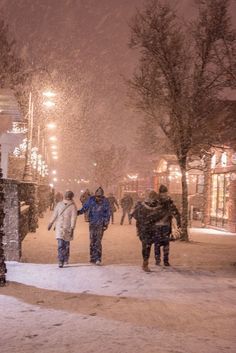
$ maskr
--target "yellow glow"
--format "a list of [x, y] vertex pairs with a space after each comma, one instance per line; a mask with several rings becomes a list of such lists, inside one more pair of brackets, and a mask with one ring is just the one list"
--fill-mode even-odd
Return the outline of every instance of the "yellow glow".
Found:
[[56, 136], [52, 136], [48, 139], [51, 141], [57, 141], [57, 137]]
[[49, 123], [48, 125], [47, 123], [47, 128], [52, 129], [56, 128], [57, 127], [55, 123]]
[[57, 145], [53, 145], [52, 144], [51, 149], [56, 150], [57, 149]]
[[43, 92], [43, 96], [48, 97], [46, 98], [51, 98], [56, 96], [56, 93], [53, 92], [49, 90], [50, 91], [47, 91]]
[[55, 103], [51, 101], [46, 101], [42, 103], [44, 104], [42, 105], [44, 105], [49, 108], [56, 106], [55, 105]]

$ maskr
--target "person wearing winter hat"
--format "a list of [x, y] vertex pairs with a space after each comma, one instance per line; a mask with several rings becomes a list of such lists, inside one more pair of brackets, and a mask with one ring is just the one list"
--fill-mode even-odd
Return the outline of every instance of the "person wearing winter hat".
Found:
[[172, 218], [174, 217], [176, 220], [178, 228], [182, 227], [181, 226], [181, 219], [180, 214], [178, 210], [173, 201], [168, 194], [168, 188], [164, 185], [160, 185], [159, 190], [158, 198], [157, 199], [161, 208], [162, 212], [162, 216], [155, 224], [156, 230], [156, 234], [154, 244], [154, 249], [155, 255], [156, 265], [160, 265], [161, 259], [161, 249], [163, 246], [163, 258], [164, 266], [170, 266], [169, 259], [169, 245], [171, 233], [171, 228]]
[[156, 200], [158, 199], [158, 194], [154, 190], [150, 191], [146, 200], [142, 202], [138, 202], [135, 206], [134, 211], [130, 214], [130, 218], [132, 217], [136, 220], [137, 234], [142, 244], [142, 252], [143, 262], [142, 267], [145, 272], [150, 272], [149, 264], [149, 260], [152, 244], [155, 242], [156, 228], [155, 224], [162, 216], [160, 203]]
[[75, 194], [71, 191], [66, 191], [64, 197], [63, 201], [57, 203], [51, 221], [48, 226], [48, 230], [50, 230], [55, 222], [56, 238], [58, 242], [58, 255], [59, 267], [62, 268], [64, 264], [68, 264], [70, 252], [70, 241], [73, 240], [73, 234], [76, 223], [77, 215], [77, 209], [76, 205], [73, 200]]
[[101, 265], [102, 257], [102, 240], [104, 232], [108, 227], [110, 218], [110, 207], [108, 199], [104, 195], [104, 191], [101, 186], [95, 191], [95, 195], [90, 197], [85, 203], [82, 208], [78, 211], [78, 215], [85, 214], [83, 213], [88, 212], [89, 231], [90, 237], [90, 262], [97, 265]]

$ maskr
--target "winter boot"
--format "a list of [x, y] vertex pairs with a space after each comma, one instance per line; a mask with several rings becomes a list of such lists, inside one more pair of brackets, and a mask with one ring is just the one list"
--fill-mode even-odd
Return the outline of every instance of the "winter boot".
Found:
[[142, 269], [146, 272], [151, 272], [150, 268], [148, 266], [148, 260], [144, 260], [143, 262]]

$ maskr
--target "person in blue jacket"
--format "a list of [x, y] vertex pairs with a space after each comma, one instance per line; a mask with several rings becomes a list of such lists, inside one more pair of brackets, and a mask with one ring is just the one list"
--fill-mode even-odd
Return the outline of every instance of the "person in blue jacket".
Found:
[[100, 186], [96, 191], [94, 196], [90, 196], [90, 197], [84, 204], [82, 208], [78, 211], [78, 215], [85, 214], [83, 213], [88, 212], [88, 216], [90, 239], [90, 262], [97, 265], [101, 265], [102, 255], [102, 240], [104, 231], [108, 228], [110, 217], [110, 207], [108, 199], [104, 195], [103, 189]]

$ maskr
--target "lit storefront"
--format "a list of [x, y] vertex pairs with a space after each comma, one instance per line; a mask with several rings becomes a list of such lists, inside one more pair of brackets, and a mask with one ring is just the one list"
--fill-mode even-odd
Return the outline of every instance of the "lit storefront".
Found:
[[222, 229], [229, 230], [235, 232], [236, 230], [236, 154], [233, 150], [222, 151], [217, 150], [212, 158], [211, 165], [211, 169], [210, 212], [210, 225]]
[[[161, 159], [158, 162], [155, 170], [153, 170], [154, 174], [154, 190], [158, 191], [160, 185], [163, 184], [167, 186], [170, 194], [176, 203], [178, 207], [181, 207], [182, 191], [181, 176], [181, 171], [179, 166], [177, 160], [176, 156], [172, 155], [163, 155]], [[196, 169], [192, 169], [187, 175], [188, 190], [189, 202], [189, 207], [191, 215], [194, 219], [198, 219], [203, 210], [203, 197], [202, 197], [204, 190], [204, 176], [202, 172]]]

